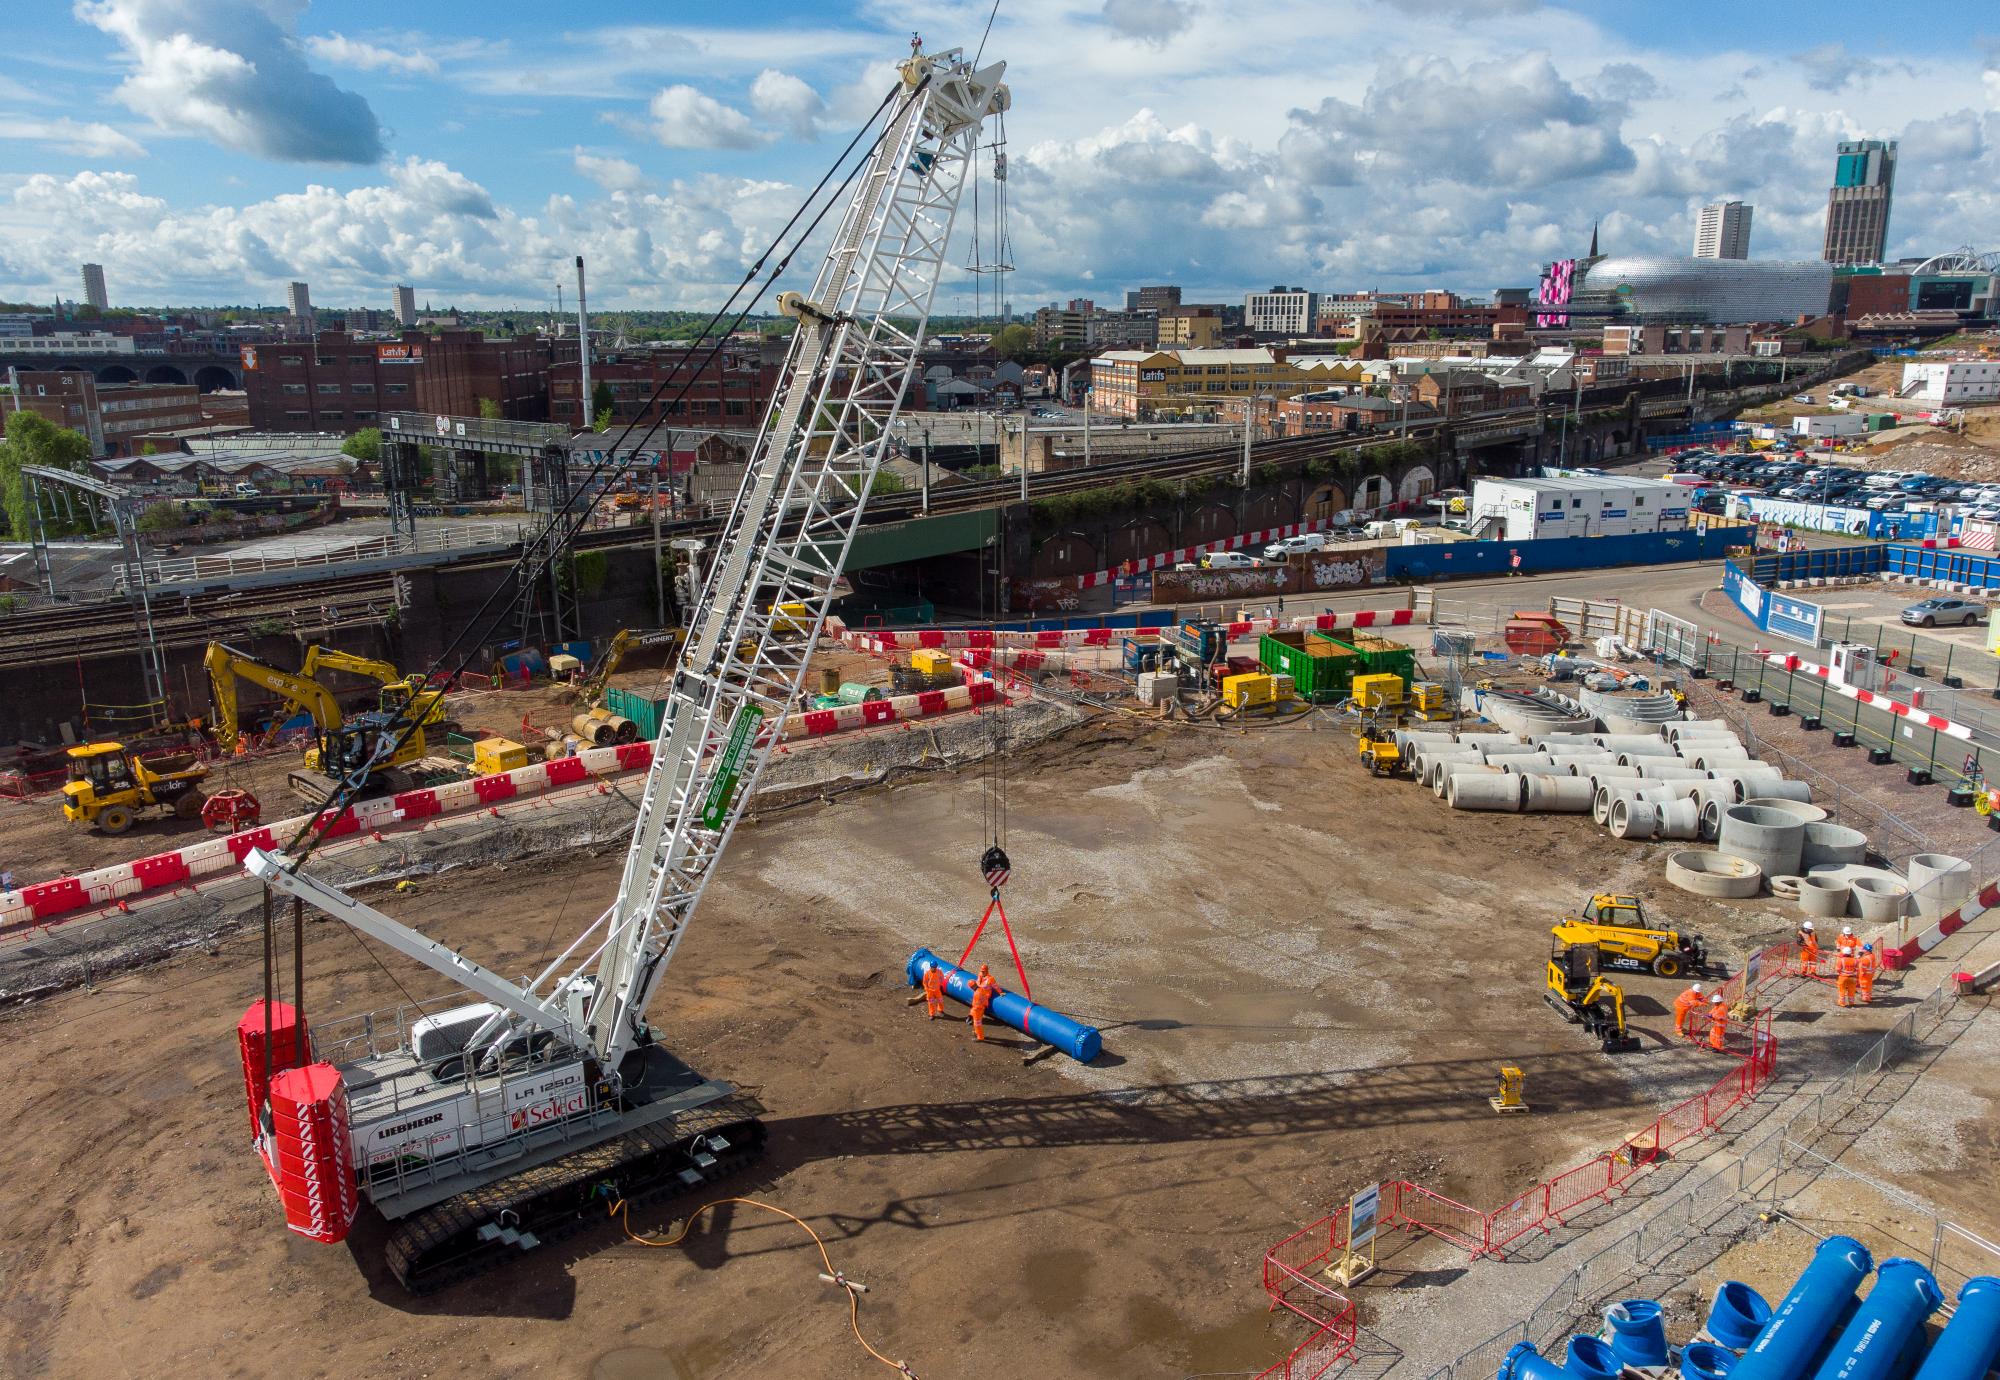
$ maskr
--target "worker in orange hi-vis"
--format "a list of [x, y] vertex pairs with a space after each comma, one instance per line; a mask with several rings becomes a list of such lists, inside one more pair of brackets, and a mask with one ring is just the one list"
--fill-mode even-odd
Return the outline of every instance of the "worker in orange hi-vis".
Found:
[[1863, 945], [1857, 959], [1857, 970], [1858, 992], [1860, 1004], [1872, 1004], [1872, 991], [1879, 964], [1872, 942]]
[[999, 987], [983, 964], [972, 997], [970, 1018], [976, 1040], [983, 1042], [983, 1023]]
[[1729, 1018], [1727, 1005], [1722, 993], [1715, 993], [1709, 1005], [1709, 1034], [1708, 1043], [1711, 1049], [1718, 1051], [1724, 1051]]
[[1812, 920], [1806, 920], [1801, 923], [1797, 935], [1797, 941], [1799, 948], [1799, 971], [1801, 976], [1816, 976], [1819, 948], [1818, 938]]
[[1858, 955], [1852, 952], [1839, 954], [1836, 960], [1836, 1005], [1843, 1008], [1858, 1005], [1858, 976], [1859, 968]]
[[1676, 1034], [1691, 1039], [1699, 1038], [1697, 1032], [1691, 1028], [1691, 1022], [1703, 1003], [1703, 991], [1700, 983], [1696, 982], [1676, 998], [1674, 1005], [1674, 1023]]
[[1850, 956], [1858, 952], [1860, 940], [1855, 936], [1851, 926], [1843, 926], [1836, 942], [1836, 957]]
[[928, 1017], [934, 1020], [944, 1013], [945, 980], [940, 966], [933, 964], [925, 969], [922, 979], [922, 985]]

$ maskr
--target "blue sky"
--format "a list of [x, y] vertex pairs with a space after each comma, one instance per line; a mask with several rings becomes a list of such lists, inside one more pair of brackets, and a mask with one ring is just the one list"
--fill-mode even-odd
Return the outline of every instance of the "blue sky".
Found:
[[[1546, 258], [1579, 252], [1598, 218], [1607, 250], [1687, 252], [1695, 206], [1731, 196], [1755, 203], [1754, 256], [1813, 257], [1835, 140], [1863, 135], [1903, 139], [1891, 252], [2000, 247], [2000, 59], [1988, 33], [1937, 33], [1935, 5], [1627, 0], [1002, 0], [988, 54], [1010, 62], [1011, 230], [1016, 308], [1078, 293], [1109, 300], [1143, 281], [1177, 281], [1205, 300], [1285, 281], [1324, 288], [1524, 285]], [[978, 43], [990, 0], [832, 4], [577, 3], [564, 7], [365, 0], [39, 0], [12, 13], [13, 60], [0, 80], [0, 296], [41, 300], [76, 291], [78, 262], [101, 260], [119, 303], [278, 302], [290, 277], [306, 277], [319, 303], [384, 305], [399, 280], [436, 303], [539, 305], [573, 253], [591, 259], [593, 300], [616, 306], [694, 307], [719, 299], [883, 91], [914, 27], [932, 47]], [[939, 306], [970, 306], [963, 277]]]

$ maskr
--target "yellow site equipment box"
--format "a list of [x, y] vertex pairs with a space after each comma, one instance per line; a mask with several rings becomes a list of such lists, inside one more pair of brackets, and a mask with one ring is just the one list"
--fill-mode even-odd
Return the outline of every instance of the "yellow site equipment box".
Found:
[[1400, 706], [1404, 698], [1404, 683], [1401, 677], [1392, 673], [1378, 673], [1354, 677], [1351, 686], [1351, 693], [1356, 704], [1363, 708], [1377, 709]]
[[1222, 683], [1224, 703], [1234, 710], [1273, 704], [1275, 700], [1275, 683], [1270, 673], [1240, 673], [1225, 677]]
[[913, 669], [925, 675], [940, 675], [953, 673], [952, 659], [949, 652], [938, 649], [920, 649], [912, 652], [911, 661]]
[[1280, 673], [1271, 673], [1274, 689], [1274, 699], [1280, 703], [1297, 699], [1296, 683], [1291, 675]]
[[520, 743], [506, 738], [493, 737], [480, 740], [474, 744], [473, 768], [475, 775], [492, 775], [526, 766], [530, 762], [528, 749]]

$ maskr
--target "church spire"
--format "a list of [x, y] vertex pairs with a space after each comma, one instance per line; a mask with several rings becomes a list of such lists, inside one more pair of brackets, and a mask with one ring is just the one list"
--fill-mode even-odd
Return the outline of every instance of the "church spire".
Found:
[[1598, 223], [1594, 221], [1588, 256], [1594, 258], [1599, 256]]

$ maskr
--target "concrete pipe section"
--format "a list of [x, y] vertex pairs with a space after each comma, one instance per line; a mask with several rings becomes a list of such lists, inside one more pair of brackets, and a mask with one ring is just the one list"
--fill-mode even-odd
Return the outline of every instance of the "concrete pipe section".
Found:
[[1656, 740], [1649, 746], [1641, 748], [1637, 747], [1630, 747], [1619, 750], [1617, 759], [1620, 764], [1636, 766], [1649, 759], [1661, 759], [1670, 764], [1676, 760], [1676, 755], [1670, 746]]
[[1571, 769], [1573, 775], [1589, 779], [1595, 784], [1599, 784], [1616, 780], [1640, 780], [1639, 768], [1612, 763], [1605, 763], [1592, 766], [1573, 764]]
[[1698, 839], [1700, 832], [1701, 812], [1697, 803], [1690, 798], [1681, 798], [1656, 806], [1657, 826], [1656, 836], [1663, 839], [1678, 840]]
[[1627, 799], [1619, 799], [1613, 802], [1609, 814], [1609, 830], [1613, 836], [1622, 840], [1650, 840], [1658, 834], [1658, 816], [1655, 806], [1651, 803]]
[[1799, 908], [1806, 916], [1818, 919], [1833, 919], [1843, 917], [1848, 913], [1851, 891], [1851, 887], [1846, 881], [1831, 877], [1810, 875], [1799, 880]]
[[1543, 774], [1553, 771], [1556, 765], [1549, 757], [1538, 755], [1512, 756], [1496, 759], [1488, 765], [1496, 765], [1505, 773], [1518, 775]]
[[1510, 740], [1478, 745], [1484, 757], [1491, 760], [1506, 756], [1536, 755], [1541, 751], [1532, 744]]
[[1438, 762], [1430, 777], [1430, 793], [1440, 800], [1446, 800], [1452, 793], [1452, 777], [1457, 776], [1507, 776], [1498, 766], [1483, 766], [1477, 762]]
[[1756, 896], [1762, 887], [1763, 874], [1756, 864], [1739, 858], [1701, 850], [1681, 850], [1668, 855], [1665, 867], [1666, 881], [1685, 891], [1710, 898], [1742, 898]]
[[1517, 775], [1501, 774], [1485, 775], [1456, 773], [1449, 779], [1447, 801], [1452, 809], [1517, 813], [1521, 811], [1526, 790], [1526, 778]]
[[1663, 735], [1670, 741], [1678, 741], [1683, 737], [1692, 735], [1697, 736], [1710, 732], [1718, 732], [1734, 736], [1733, 731], [1725, 721], [1714, 719], [1705, 720], [1689, 719], [1667, 724], [1663, 730]]
[[1772, 895], [1780, 899], [1796, 901], [1800, 898], [1802, 885], [1806, 879], [1798, 875], [1782, 875], [1766, 876], [1766, 883]]
[[1863, 876], [1852, 883], [1852, 897], [1859, 917], [1865, 924], [1880, 925], [1893, 924], [1902, 917], [1910, 899], [1910, 890], [1903, 882]]
[[[1810, 872], [1814, 866], [1826, 864], [1865, 863], [1868, 837], [1860, 831], [1824, 821], [1808, 823], [1805, 829], [1802, 864]], [[1917, 871], [1914, 859], [1911, 865], [1912, 887], [1917, 886]]]
[[1908, 863], [1909, 888], [1918, 914], [1924, 919], [1934, 921], [1956, 909], [1973, 894], [1975, 887], [1971, 864], [1963, 859], [1941, 854], [1917, 854]]
[[1823, 823], [1829, 819], [1829, 813], [1823, 808], [1809, 803], [1776, 796], [1759, 796], [1745, 798], [1743, 805], [1772, 809], [1796, 819], [1802, 826]]
[[1704, 749], [1694, 756], [1684, 759], [1696, 767], [1708, 771], [1734, 771], [1739, 772], [1762, 769], [1765, 764], [1751, 760], [1749, 754], [1740, 750], [1734, 751]]
[[1796, 874], [1800, 872], [1805, 823], [1780, 810], [1743, 802], [1722, 811], [1718, 839], [1718, 852], [1755, 864], [1764, 876]]
[[1637, 768], [1642, 778], [1659, 781], [1706, 780], [1710, 779], [1707, 771], [1669, 759], [1647, 759], [1640, 762]]
[[1572, 776], [1554, 775], [1532, 775], [1527, 777], [1527, 793], [1522, 807], [1525, 812], [1587, 813], [1592, 806], [1593, 791], [1589, 782]]
[[1631, 749], [1644, 750], [1663, 741], [1658, 735], [1634, 733], [1603, 733], [1589, 736], [1588, 741], [1599, 747], [1615, 752]]

